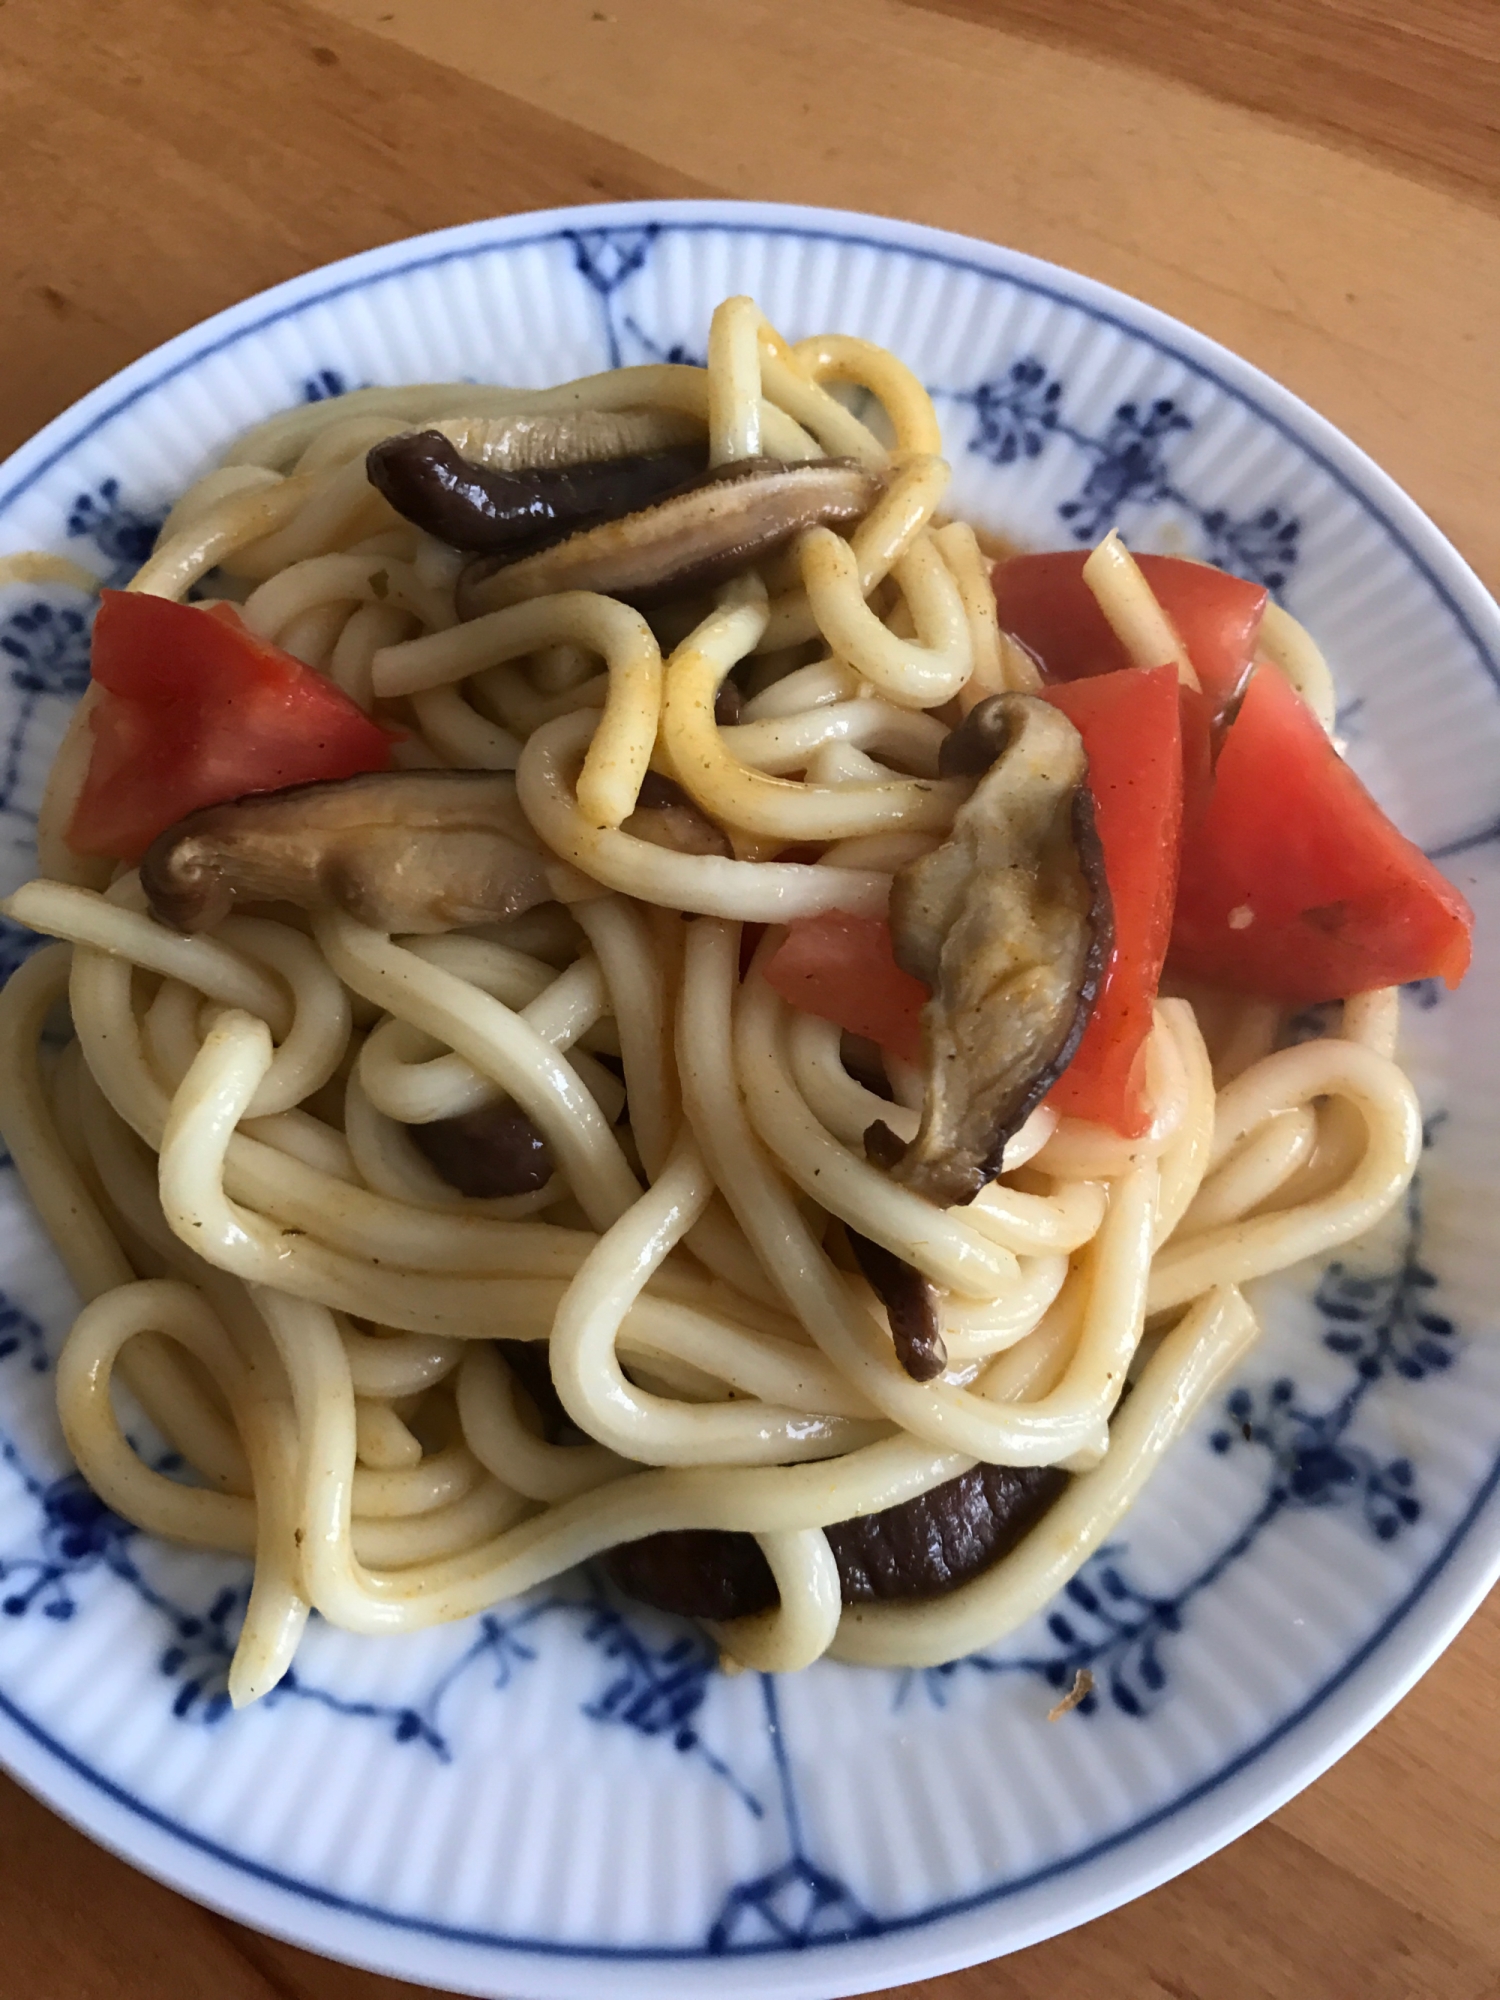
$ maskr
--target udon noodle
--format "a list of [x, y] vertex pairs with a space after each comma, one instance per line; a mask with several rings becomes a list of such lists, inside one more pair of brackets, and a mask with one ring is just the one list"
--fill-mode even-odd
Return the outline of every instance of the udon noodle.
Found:
[[[385, 934], [342, 911], [235, 913], [207, 935], [181, 936], [150, 916], [137, 874], [78, 859], [62, 838], [88, 753], [86, 700], [58, 757], [40, 826], [41, 876], [10, 899], [11, 915], [58, 940], [26, 961], [0, 999], [4, 1137], [84, 1304], [57, 1371], [61, 1422], [80, 1469], [106, 1503], [153, 1535], [253, 1558], [254, 1580], [230, 1682], [236, 1703], [270, 1690], [290, 1664], [310, 1608], [358, 1633], [404, 1632], [475, 1613], [621, 1544], [672, 1528], [732, 1529], [758, 1538], [780, 1606], [714, 1628], [731, 1661], [782, 1671], [824, 1656], [888, 1665], [942, 1663], [995, 1640], [1043, 1605], [1112, 1530], [1163, 1454], [1256, 1335], [1247, 1283], [1366, 1232], [1406, 1188], [1421, 1142], [1414, 1092], [1394, 1060], [1396, 993], [1361, 995], [1322, 1038], [1288, 1046], [1275, 1008], [1222, 995], [1162, 998], [1148, 1046], [1149, 1133], [1134, 1141], [1038, 1108], [1007, 1147], [1003, 1172], [969, 1206], [940, 1209], [867, 1160], [860, 1139], [877, 1116], [909, 1140], [921, 1111], [921, 1077], [891, 1059], [889, 1102], [846, 1066], [838, 1028], [786, 1006], [762, 973], [780, 924], [825, 910], [882, 913], [895, 870], [943, 838], [962, 789], [936, 775], [946, 731], [986, 694], [1035, 686], [1034, 663], [999, 634], [986, 557], [971, 527], [941, 515], [948, 474], [929, 397], [893, 355], [842, 335], [785, 344], [746, 299], [716, 313], [706, 366], [625, 367], [541, 393], [445, 384], [359, 391], [282, 414], [241, 440], [177, 502], [132, 591], [237, 603], [245, 623], [405, 730], [399, 763], [515, 773], [521, 807], [554, 866], [555, 900], [516, 919], [422, 937]], [[573, 589], [457, 620], [456, 553], [398, 516], [364, 474], [368, 448], [395, 432], [512, 412], [657, 411], [707, 436], [711, 463], [840, 455], [884, 476], [882, 498], [847, 536], [823, 526], [704, 599], [653, 612]], [[917, 1497], [977, 1464], [1065, 1467], [1073, 1476], [1040, 1525], [982, 1574], [939, 1599], [844, 1605], [825, 1528]], [[413, 1145], [409, 1131], [505, 1094], [543, 1134], [556, 1170], [540, 1189], [486, 1200], [460, 1195]], [[908, 1375], [839, 1225], [890, 1249], [936, 1286], [948, 1365], [935, 1381]], [[628, 830], [650, 770], [683, 781], [730, 851], [678, 853]], [[1104, 555], [1099, 600], [1132, 654], [1161, 660], [1161, 613], [1130, 562]], [[550, 1442], [496, 1337], [543, 1344], [575, 1441]], [[1332, 693], [1317, 647], [1282, 613], [1261, 642], [1329, 725]], [[188, 1472], [159, 1471], [127, 1441], [111, 1393], [115, 1370]], [[730, 670], [745, 700], [737, 721], [715, 719]], [[66, 1002], [71, 1038], [48, 1031]]]

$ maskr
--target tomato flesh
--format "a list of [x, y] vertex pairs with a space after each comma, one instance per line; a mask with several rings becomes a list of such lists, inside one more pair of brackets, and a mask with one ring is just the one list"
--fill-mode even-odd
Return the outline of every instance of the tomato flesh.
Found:
[[[1088, 550], [1016, 556], [996, 564], [993, 576], [999, 622], [1037, 658], [1050, 681], [1071, 681], [1127, 669], [1133, 664], [1082, 577]], [[1267, 598], [1265, 588], [1206, 565], [1175, 557], [1136, 555], [1136, 560], [1155, 596], [1178, 631], [1207, 696], [1219, 707], [1233, 696], [1250, 669]]]
[[1467, 902], [1425, 855], [1394, 826], [1334, 748], [1310, 711], [1279, 672], [1263, 666], [1254, 673], [1215, 763], [1212, 791], [1186, 831], [1171, 948], [1173, 968], [1232, 989], [1305, 1005], [1435, 975], [1456, 986], [1469, 964], [1473, 918]]
[[249, 632], [231, 606], [200, 608], [149, 595], [106, 590], [95, 622], [91, 655], [95, 700], [90, 720], [93, 743], [89, 766], [66, 836], [75, 852], [135, 862], [159, 833], [193, 811], [240, 795], [389, 768], [392, 735], [365, 715], [332, 681]]
[[1140, 1136], [1149, 1126], [1150, 1112], [1144, 1090], [1144, 1050], [1171, 929], [1183, 808], [1183, 728], [1176, 669], [1166, 666], [1126, 670], [1047, 689], [1043, 696], [1077, 726], [1088, 755], [1088, 780], [1113, 908], [1114, 942], [1106, 972], [1087, 1027], [1072, 1061], [1045, 1100], [1062, 1113], [1102, 1123], [1128, 1136]]
[[896, 964], [887, 920], [835, 910], [795, 921], [764, 967], [768, 983], [793, 1007], [838, 1024], [843, 1030], [862, 1036], [911, 1064], [919, 1064], [922, 1056], [921, 1011], [929, 995], [925, 986]]

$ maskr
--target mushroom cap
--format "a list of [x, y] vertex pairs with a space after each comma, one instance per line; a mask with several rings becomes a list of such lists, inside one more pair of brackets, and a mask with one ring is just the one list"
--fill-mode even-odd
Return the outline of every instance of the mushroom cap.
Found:
[[457, 608], [465, 620], [532, 598], [565, 590], [588, 590], [642, 605], [707, 588], [740, 573], [811, 526], [851, 524], [866, 515], [882, 487], [878, 476], [851, 460], [825, 459], [792, 464], [757, 457], [717, 468], [647, 507], [583, 530], [540, 552], [509, 562], [503, 557], [480, 558], [460, 576]]
[[503, 1198], [533, 1192], [545, 1186], [555, 1168], [546, 1138], [526, 1112], [508, 1098], [501, 1097], [452, 1117], [406, 1127], [409, 1138], [440, 1177], [464, 1196], [483, 1199]]
[[367, 476], [398, 513], [455, 550], [516, 556], [559, 541], [581, 527], [631, 512], [682, 486], [704, 467], [707, 450], [701, 440], [628, 456], [602, 456], [596, 460], [496, 467], [471, 459], [443, 430], [433, 428], [384, 439], [366, 454]]
[[[841, 1596], [844, 1603], [910, 1601], [941, 1597], [988, 1569], [1013, 1549], [1064, 1489], [1069, 1476], [1057, 1467], [979, 1466], [900, 1505], [838, 1523], [825, 1531], [839, 1571]], [[617, 1546], [604, 1559], [609, 1574], [627, 1594], [679, 1615], [722, 1621], [766, 1611], [779, 1601], [773, 1575], [753, 1535], [721, 1530], [676, 1530]]]

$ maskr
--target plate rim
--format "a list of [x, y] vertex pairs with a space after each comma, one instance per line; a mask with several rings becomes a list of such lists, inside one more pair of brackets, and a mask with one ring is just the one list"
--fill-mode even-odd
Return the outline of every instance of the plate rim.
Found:
[[[294, 313], [361, 288], [373, 277], [390, 278], [473, 254], [493, 231], [494, 247], [524, 248], [574, 230], [642, 227], [663, 220], [678, 229], [784, 233], [930, 257], [984, 276], [1002, 276], [1041, 296], [1088, 311], [1091, 317], [1155, 348], [1239, 399], [1312, 458], [1355, 502], [1376, 515], [1443, 602], [1496, 685], [1500, 689], [1500, 609], [1468, 562], [1412, 497], [1352, 438], [1256, 364], [1162, 310], [1088, 275], [985, 239], [863, 211], [732, 199], [663, 199], [557, 207], [471, 221], [378, 245], [296, 275], [217, 312], [141, 355], [71, 404], [0, 462], [0, 522], [29, 487], [99, 427], [198, 361]], [[1479, 628], [1490, 623], [1495, 637], [1487, 643]], [[838, 226], [850, 222], [865, 225], [866, 234]]]
[[[983, 1961], [972, 1949], [992, 1912], [1147, 1842], [1133, 1872], [1101, 1881], [1062, 1917], [1039, 1910], [1003, 1946], [1003, 1956], [1077, 1927], [1176, 1878], [1262, 1822], [1328, 1770], [1390, 1712], [1454, 1639], [1500, 1575], [1500, 1508], [1496, 1510], [1496, 1550], [1478, 1588], [1453, 1573], [1452, 1557], [1500, 1492], [1499, 1456], [1469, 1506], [1407, 1592], [1355, 1652], [1264, 1737], [1178, 1797], [1080, 1851], [1017, 1879], [909, 1916], [885, 1920], [874, 1939], [811, 1939], [794, 1950], [767, 1944], [719, 1954], [700, 1946], [600, 1946], [487, 1934], [381, 1908], [281, 1873], [185, 1826], [91, 1766], [0, 1692], [0, 1764], [42, 1802], [120, 1858], [196, 1901], [289, 1942], [402, 1977], [431, 1979], [418, 1953], [435, 1948], [458, 1954], [460, 1966], [439, 1969], [461, 1991], [493, 1995], [492, 1983], [464, 1984], [459, 1969], [466, 1958], [521, 1965], [534, 2000], [574, 2000], [580, 1991], [565, 1969], [586, 1965], [622, 1996], [696, 1991], [702, 1964], [714, 1964], [716, 1982], [745, 1997], [773, 1992], [782, 2000], [821, 2000], [866, 1992], [867, 1971], [889, 1984], [940, 1974]], [[1444, 1613], [1388, 1686], [1369, 1670], [1392, 1632], [1436, 1588]], [[1365, 1675], [1377, 1683], [1310, 1759], [1276, 1755], [1304, 1722]], [[383, 1956], [307, 1931], [277, 1912], [283, 1900], [317, 1911], [357, 1941], [372, 1922], [396, 1948]], [[1276, 1776], [1218, 1822], [1201, 1809], [1269, 1757]], [[81, 1802], [102, 1796], [122, 1827], [147, 1827], [158, 1851], [145, 1860], [121, 1832], [102, 1827]], [[215, 1882], [204, 1883], [175, 1857], [182, 1848], [215, 1870]], [[1170, 1847], [1153, 1836], [1185, 1823], [1188, 1837]], [[62, 1787], [48, 1786], [59, 1764], [68, 1775]], [[774, 1972], [774, 1985], [756, 1976], [762, 1967]]]
[[[94, 1771], [0, 1693], [0, 1759], [26, 1787], [104, 1846], [191, 1897], [289, 1940], [405, 1976], [465, 1982], [462, 1964], [438, 1967], [315, 1934], [258, 1903], [268, 1896], [333, 1920], [322, 1928], [412, 1941], [425, 1952], [481, 1953], [493, 1980], [502, 1959], [520, 1967], [533, 1993], [575, 1994], [577, 1986], [549, 1972], [585, 1963], [617, 1992], [659, 1992], [708, 1958], [736, 1992], [813, 1996], [865, 1990], [863, 1979], [919, 1978], [1032, 1943], [1095, 1917], [1185, 1871], [1279, 1808], [1375, 1726], [1445, 1649], [1500, 1576], [1500, 1512], [1487, 1533], [1476, 1533], [1500, 1486], [1499, 1456], [1458, 1522], [1398, 1603], [1343, 1664], [1262, 1738], [1175, 1799], [1077, 1853], [1014, 1880], [883, 1924], [878, 1938], [712, 1953], [701, 1947], [616, 1947], [478, 1934], [358, 1902], [233, 1854]], [[915, 256], [1002, 280], [1085, 313], [1134, 341], [1144, 341], [1246, 407], [1304, 453], [1377, 523], [1422, 576], [1500, 692], [1500, 611], [1471, 567], [1405, 490], [1341, 430], [1252, 363], [1157, 308], [1082, 274], [979, 238], [850, 210], [745, 200], [644, 200], [516, 212], [397, 240], [312, 269], [226, 308], [144, 354], [69, 406], [0, 464], [0, 534], [13, 503], [105, 424], [194, 365], [305, 310], [381, 282], [494, 249], [514, 251], [579, 230], [645, 228], [787, 235]], [[1084, 1871], [1084, 1894], [1009, 1928], [994, 1917]], [[1441, 1607], [1436, 1623], [1400, 1642], [1399, 1632], [1421, 1599]], [[86, 1806], [103, 1798], [123, 1819], [113, 1835]], [[145, 1858], [127, 1832], [146, 1826], [165, 1851]], [[1310, 1745], [1290, 1741], [1319, 1712], [1325, 1723]], [[217, 1888], [189, 1871], [206, 1863], [229, 1879]]]

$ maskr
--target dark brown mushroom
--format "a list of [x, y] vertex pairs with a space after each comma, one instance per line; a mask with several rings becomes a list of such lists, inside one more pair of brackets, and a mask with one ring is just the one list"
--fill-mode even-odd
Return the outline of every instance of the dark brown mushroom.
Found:
[[731, 727], [739, 723], [744, 705], [744, 695], [734, 680], [726, 678], [717, 690], [714, 703], [714, 720], [719, 727]]
[[923, 1013], [926, 1091], [919, 1133], [892, 1169], [895, 1178], [943, 1207], [970, 1201], [999, 1170], [1005, 1144], [1070, 1061], [1089, 1019], [1111, 946], [1110, 902], [1093, 817], [1083, 740], [1061, 712], [1034, 696], [1004, 693], [979, 705], [954, 734], [962, 740], [950, 765], [972, 769], [988, 740], [1000, 746], [970, 799], [958, 809], [949, 839], [896, 874], [889, 908], [896, 960], [933, 993]]
[[938, 753], [938, 770], [941, 777], [981, 776], [989, 771], [1004, 749], [1012, 733], [1012, 713], [1003, 696], [991, 696], [979, 702], [943, 740]]
[[889, 1172], [899, 1164], [906, 1151], [906, 1142], [882, 1119], [876, 1119], [866, 1130], [862, 1138], [867, 1158], [874, 1164]]
[[520, 1387], [535, 1409], [539, 1433], [546, 1442], [563, 1445], [592, 1443], [574, 1427], [559, 1397], [551, 1374], [548, 1342], [500, 1338], [493, 1343]]
[[893, 1101], [893, 1093], [887, 1072], [883, 1053], [878, 1044], [863, 1036], [845, 1030], [840, 1040], [840, 1058], [846, 1071], [870, 1094], [888, 1102]]
[[457, 1116], [406, 1128], [417, 1149], [445, 1182], [467, 1197], [486, 1199], [513, 1196], [537, 1191], [551, 1179], [554, 1167], [549, 1144], [527, 1114], [510, 1099], [502, 1097]]
[[727, 834], [709, 818], [676, 782], [654, 771], [648, 771], [639, 790], [636, 807], [622, 823], [622, 832], [682, 854], [733, 857], [733, 846]]
[[535, 1413], [537, 1433], [548, 1443], [567, 1448], [588, 1447], [595, 1441], [574, 1425], [559, 1397], [551, 1373], [548, 1342], [544, 1340], [528, 1341], [500, 1338], [493, 1343]]
[[550, 546], [581, 528], [634, 512], [682, 486], [705, 468], [706, 447], [698, 442], [644, 454], [522, 469], [492, 469], [465, 456], [450, 439], [434, 429], [384, 439], [367, 453], [367, 476], [399, 514], [457, 550], [517, 557]]
[[770, 1610], [780, 1597], [767, 1560], [753, 1534], [711, 1529], [686, 1529], [664, 1532], [613, 1547], [602, 1562], [608, 1576], [627, 1596], [674, 1615], [721, 1622]]
[[252, 795], [191, 814], [158, 837], [141, 863], [141, 880], [154, 915], [181, 932], [211, 929], [239, 902], [289, 902], [309, 910], [339, 908], [380, 930], [426, 933], [514, 917], [552, 897], [546, 862], [516, 801], [514, 778], [507, 773], [420, 770], [373, 774]]
[[[982, 1465], [900, 1506], [840, 1523], [825, 1531], [839, 1571], [844, 1603], [929, 1599], [942, 1596], [983, 1573], [1018, 1544], [1065, 1488], [1069, 1476], [1055, 1467], [1023, 1468]], [[617, 1546], [604, 1561], [609, 1574], [624, 1592], [668, 1612], [723, 1622], [771, 1609], [779, 1600], [774, 1578], [754, 1535], [718, 1530], [678, 1530]]]
[[648, 508], [582, 531], [544, 551], [509, 562], [504, 556], [481, 558], [464, 571], [457, 590], [460, 616], [469, 618], [540, 595], [570, 589], [598, 592], [642, 605], [707, 588], [739, 573], [815, 524], [851, 524], [866, 514], [881, 488], [878, 477], [851, 460], [825, 459], [793, 464], [758, 457], [717, 468]]
[[851, 1228], [846, 1232], [858, 1266], [886, 1309], [896, 1355], [906, 1373], [915, 1381], [926, 1382], [939, 1377], [947, 1366], [947, 1350], [941, 1333], [935, 1289], [922, 1273], [887, 1248]]

